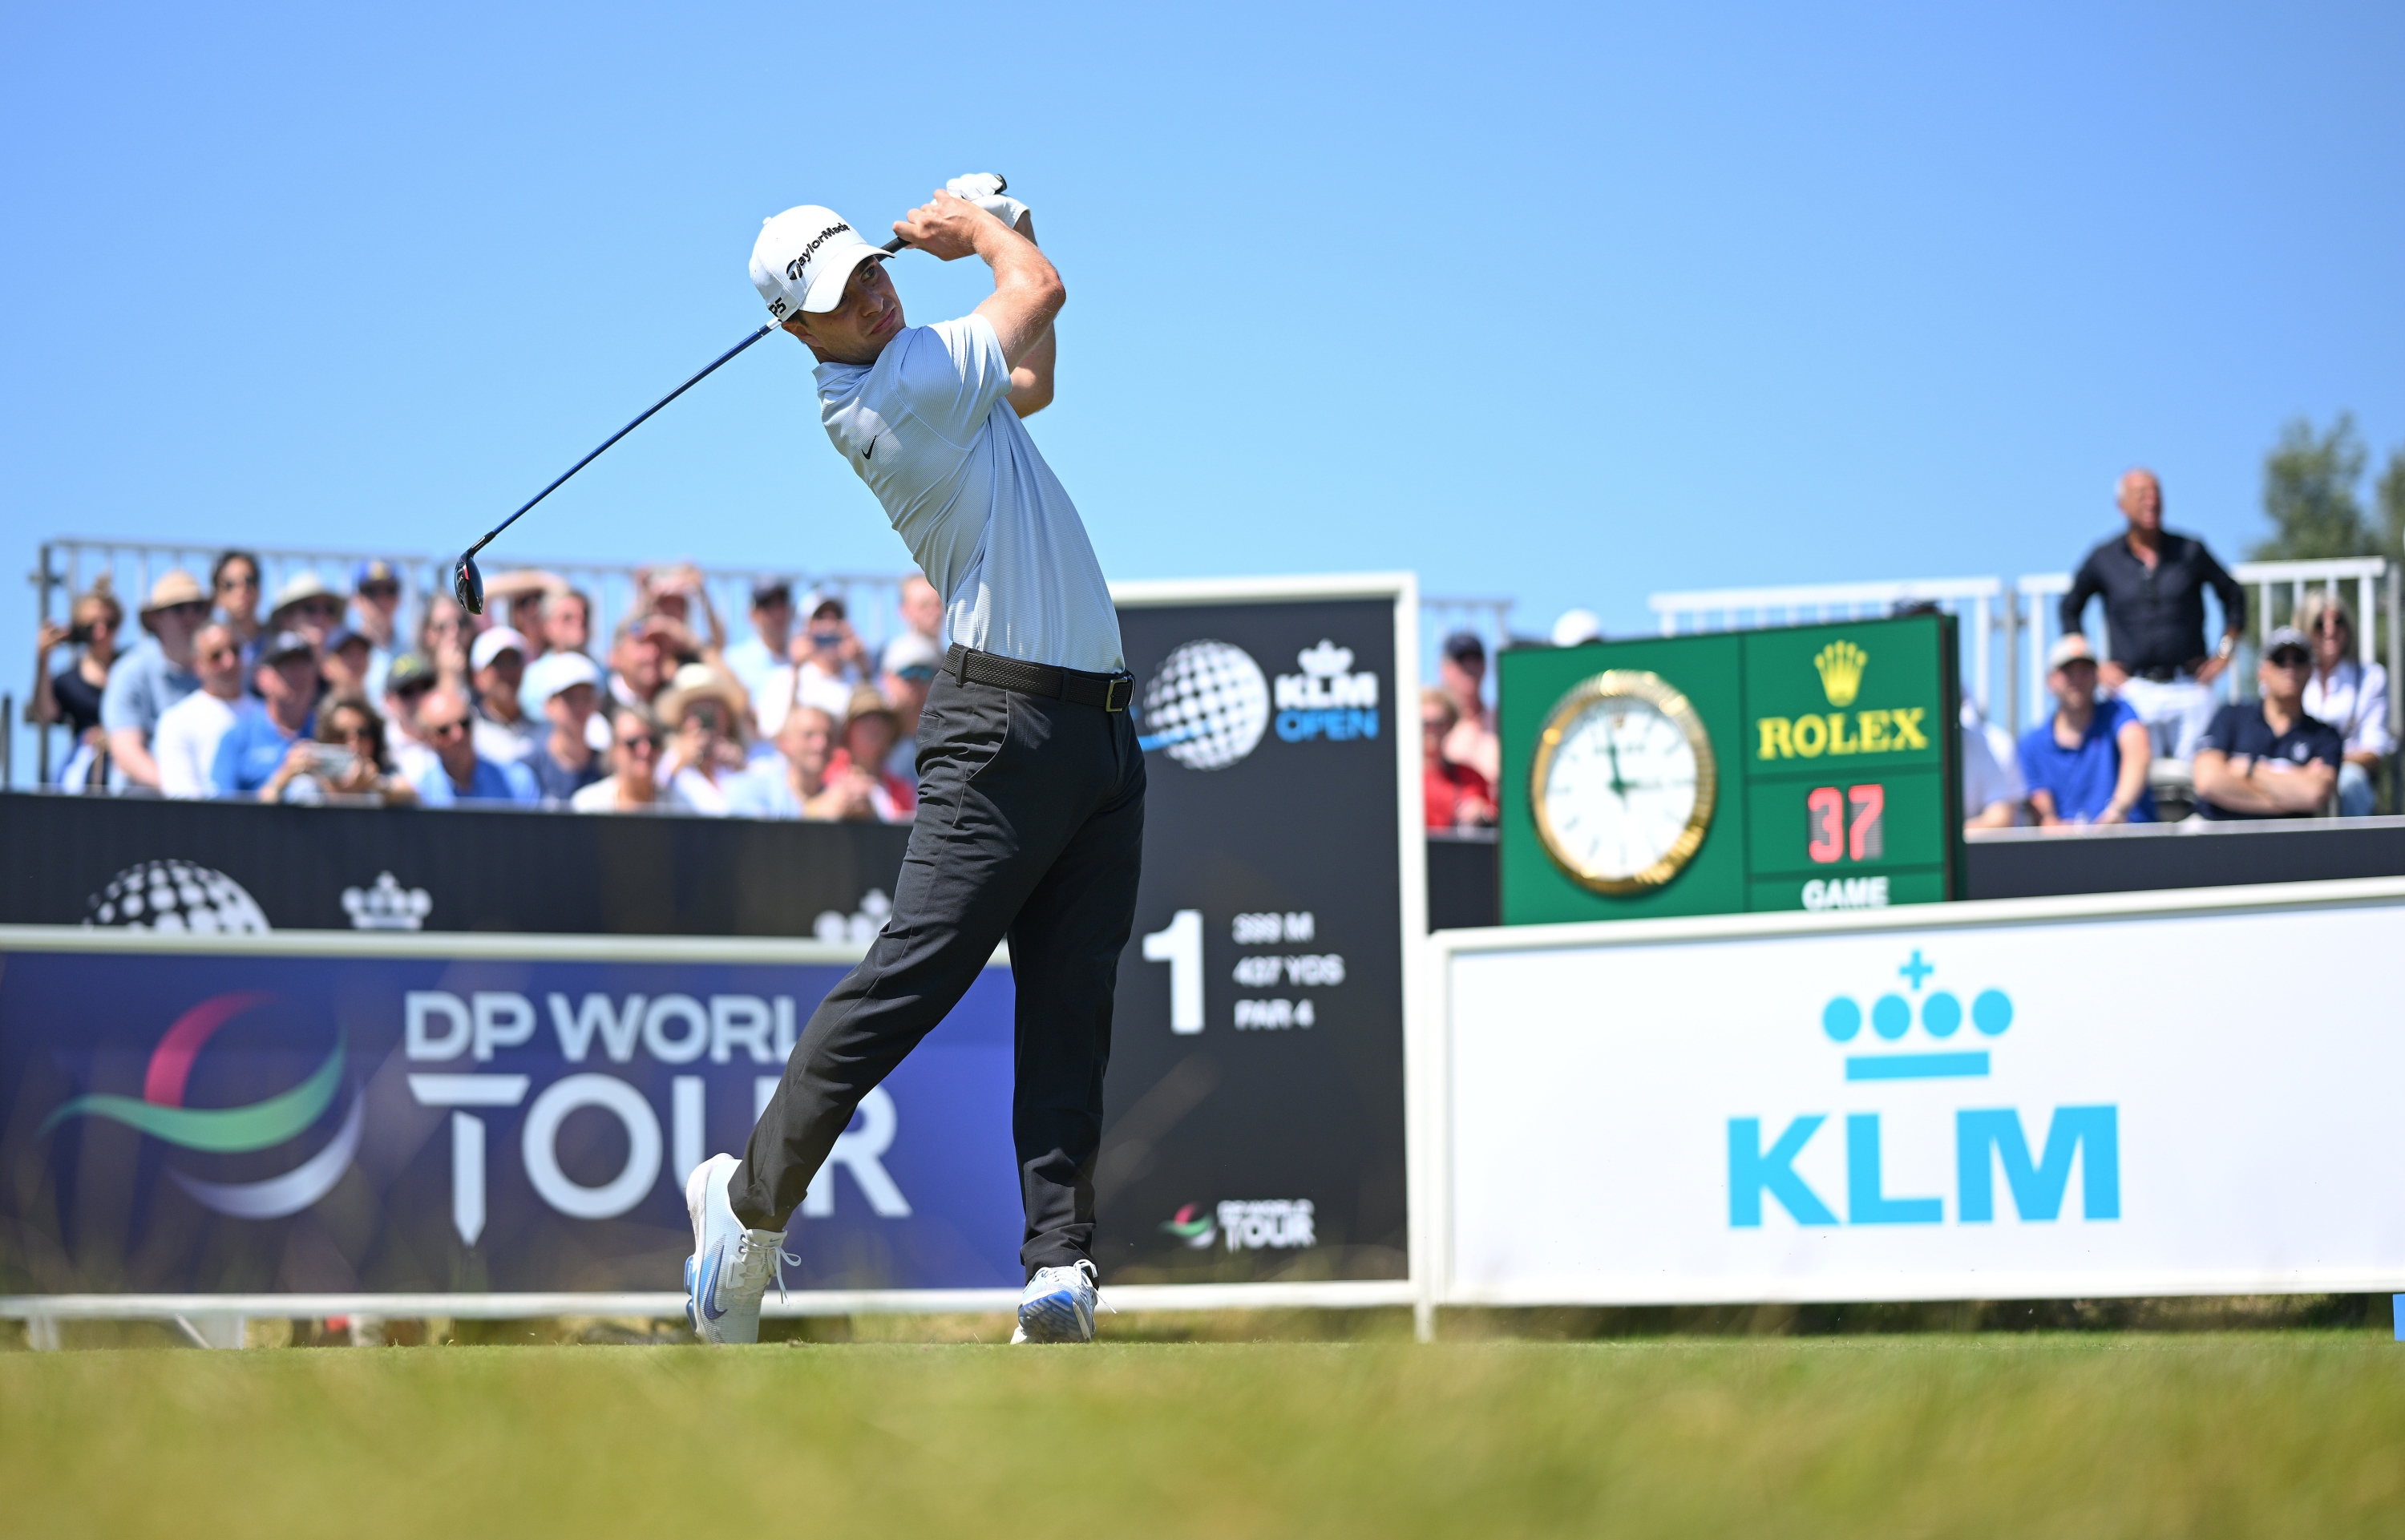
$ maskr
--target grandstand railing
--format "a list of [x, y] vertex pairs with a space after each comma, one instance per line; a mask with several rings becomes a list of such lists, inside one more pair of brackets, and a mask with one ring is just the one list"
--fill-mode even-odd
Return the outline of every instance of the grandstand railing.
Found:
[[[1881, 582], [1660, 593], [1648, 599], [1663, 635], [1880, 615], [1906, 602], [1935, 602], [1962, 618], [1964, 691], [1983, 716], [2015, 734], [2050, 711], [2044, 659], [2060, 634], [2059, 602], [2071, 587], [2071, 573], [2026, 575], [2008, 583], [1994, 577], [1924, 578]], [[2308, 594], [2319, 590], [2352, 598], [2359, 660], [2368, 666], [2384, 653], [2391, 684], [2389, 707], [2391, 733], [2405, 738], [2405, 702], [2396, 683], [2405, 669], [2405, 627], [2399, 626], [2400, 575], [2398, 564], [2383, 557], [2240, 563], [2230, 572], [2248, 591], [2249, 624], [2242, 656], [2216, 685], [2224, 700], [2252, 696], [2255, 659], [2271, 628], [2288, 623]], [[2110, 655], [2101, 603], [2090, 607], [2091, 639], [2100, 654]]]
[[[356, 566], [373, 559], [389, 560], [403, 578], [403, 599], [397, 629], [405, 642], [415, 641], [429, 602], [449, 603], [451, 558], [370, 550], [255, 546], [77, 536], [61, 536], [41, 544], [31, 580], [38, 591], [37, 616], [65, 621], [72, 598], [105, 572], [128, 614], [127, 647], [139, 639], [132, 618], [153, 583], [171, 570], [186, 570], [206, 586], [214, 561], [230, 547], [256, 557], [261, 564], [261, 619], [279, 587], [304, 571], [315, 571], [334, 591], [348, 594]], [[909, 573], [869, 574], [764, 567], [697, 567], [730, 643], [749, 637], [749, 595], [755, 581], [771, 576], [793, 581], [797, 603], [811, 590], [839, 594], [863, 639], [873, 648], [900, 629], [899, 591]], [[641, 572], [676, 563], [623, 564], [526, 558], [499, 563], [486, 559], [487, 581], [507, 572], [535, 571], [553, 573], [592, 600], [592, 649], [597, 658], [606, 656], [614, 629], [636, 606]], [[1422, 600], [1423, 678], [1434, 677], [1434, 648], [1453, 629], [1470, 629], [1484, 639], [1491, 656], [1510, 643], [1510, 599], [1428, 597]], [[50, 729], [36, 729], [36, 784], [48, 784], [59, 760]], [[13, 755], [0, 752], [0, 785], [13, 784]], [[0, 742], [14, 748], [14, 722], [0, 722]]]

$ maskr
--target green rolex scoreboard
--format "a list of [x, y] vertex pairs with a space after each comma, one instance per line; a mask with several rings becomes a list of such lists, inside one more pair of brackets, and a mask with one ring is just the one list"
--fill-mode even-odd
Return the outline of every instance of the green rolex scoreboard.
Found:
[[1858, 909], [1947, 900], [1963, 893], [1956, 621], [1949, 615], [1925, 614], [1887, 619], [1507, 651], [1499, 656], [1501, 919], [1506, 925], [1676, 916], [1753, 911]]

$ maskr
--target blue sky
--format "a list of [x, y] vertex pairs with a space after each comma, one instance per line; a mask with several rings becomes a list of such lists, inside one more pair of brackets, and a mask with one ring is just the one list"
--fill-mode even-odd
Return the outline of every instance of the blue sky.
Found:
[[[761, 217], [807, 200], [882, 223], [957, 171], [1006, 171], [1068, 280], [1060, 403], [1034, 425], [1116, 578], [1415, 568], [1429, 590], [1512, 595], [1526, 630], [1577, 602], [1634, 631], [1657, 588], [2062, 569], [2111, 528], [2110, 480], [2132, 461], [2162, 471], [2173, 521], [2234, 552], [2260, 531], [2259, 461], [2285, 419], [2353, 408], [2380, 458], [2405, 439], [2405, 181], [2392, 65], [2405, 49], [2397, 7], [1360, 7], [738, 9], [735, 7], [12, 8], [0, 17], [0, 160], [9, 217], [0, 263], [11, 297], [0, 443], [13, 560], [56, 531], [454, 550], [758, 319], [744, 261]], [[893, 571], [906, 554], [815, 427], [803, 350], [771, 338], [632, 436], [523, 525], [528, 554]], [[906, 257], [898, 277], [917, 320], [972, 305], [983, 273]], [[29, 591], [0, 585], [0, 629], [31, 637]], [[786, 25], [825, 25], [823, 47], [797, 49]]]

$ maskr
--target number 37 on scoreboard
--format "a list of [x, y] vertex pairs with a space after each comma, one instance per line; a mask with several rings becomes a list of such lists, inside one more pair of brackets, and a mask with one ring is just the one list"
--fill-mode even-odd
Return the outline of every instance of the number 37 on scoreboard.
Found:
[[1884, 786], [1872, 783], [1849, 787], [1823, 786], [1812, 789], [1807, 799], [1808, 855], [1817, 864], [1879, 861], [1884, 854], [1883, 829]]

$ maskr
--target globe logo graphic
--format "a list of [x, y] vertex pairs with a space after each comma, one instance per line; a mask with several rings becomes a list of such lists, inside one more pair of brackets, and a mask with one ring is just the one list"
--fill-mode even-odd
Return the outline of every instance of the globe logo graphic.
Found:
[[229, 875], [183, 860], [153, 860], [121, 870], [90, 901], [85, 925], [177, 934], [223, 935], [269, 932], [273, 927], [253, 897]]
[[1206, 639], [1186, 643], [1169, 655], [1146, 685], [1143, 703], [1146, 732], [1140, 742], [1144, 749], [1162, 748], [1179, 764], [1200, 771], [1225, 769], [1244, 759], [1258, 744], [1271, 718], [1271, 695], [1266, 678], [1248, 654], [1231, 644]]

